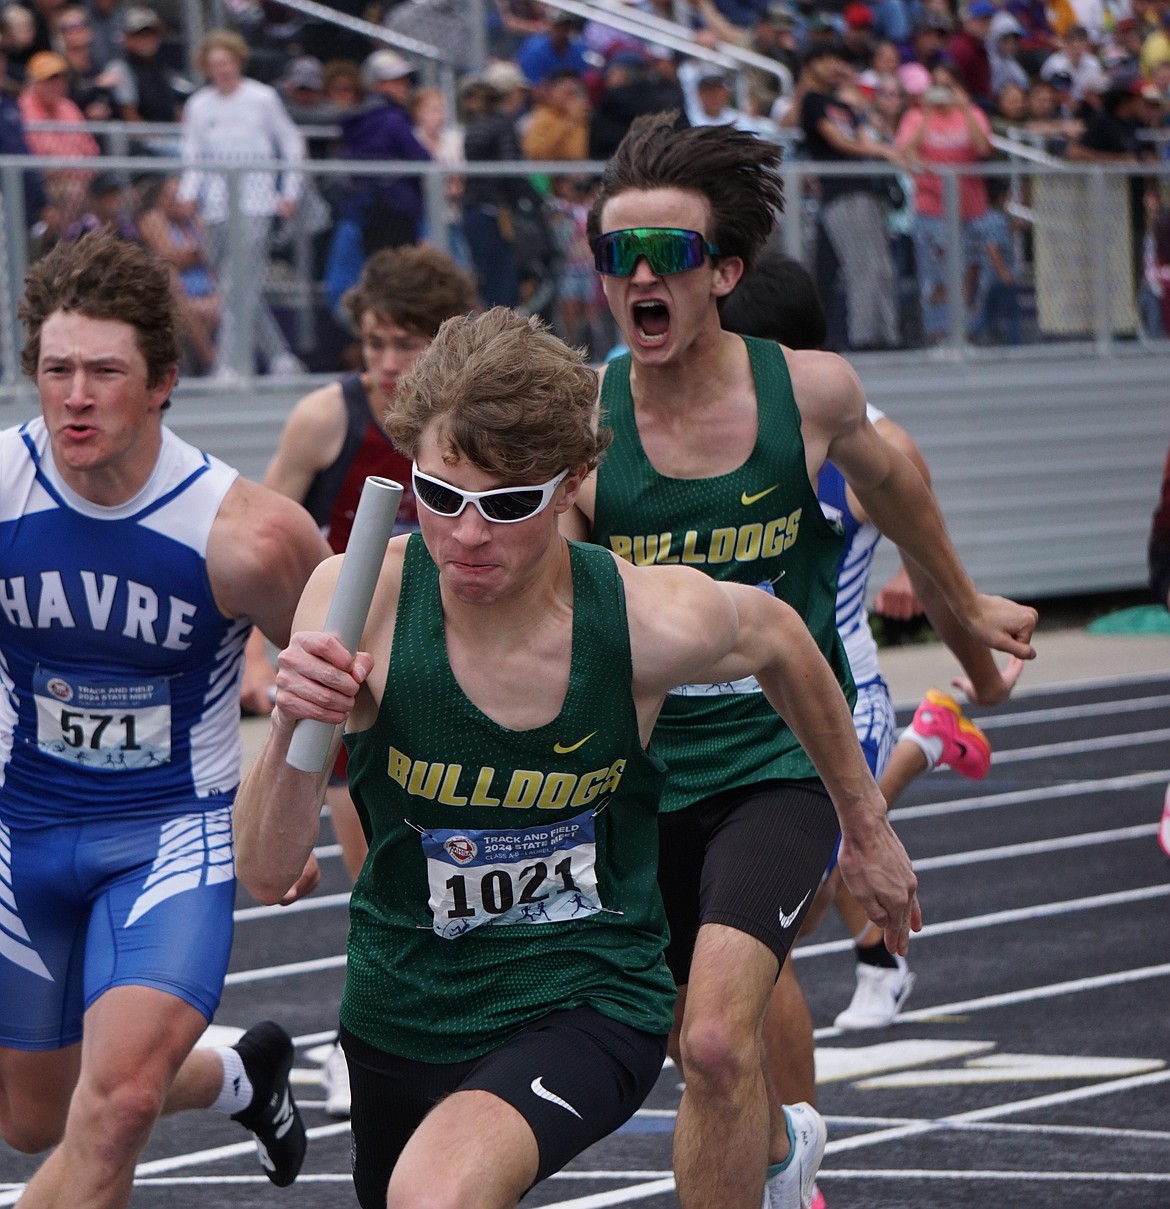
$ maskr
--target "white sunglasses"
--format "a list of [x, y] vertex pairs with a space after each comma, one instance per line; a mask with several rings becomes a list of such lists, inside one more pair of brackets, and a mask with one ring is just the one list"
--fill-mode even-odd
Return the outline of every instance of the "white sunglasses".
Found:
[[480, 492], [462, 490], [421, 471], [415, 465], [412, 469], [412, 479], [417, 500], [431, 512], [449, 518], [458, 517], [469, 503], [473, 504], [484, 519], [491, 523], [510, 524], [529, 519], [546, 508], [557, 488], [570, 472], [567, 468], [542, 485], [497, 488]]

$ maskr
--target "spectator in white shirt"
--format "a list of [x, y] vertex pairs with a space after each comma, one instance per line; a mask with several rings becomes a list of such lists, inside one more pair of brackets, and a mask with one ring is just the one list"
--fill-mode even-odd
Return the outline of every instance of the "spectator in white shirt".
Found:
[[[238, 212], [233, 219], [243, 227], [242, 260], [232, 256], [229, 182], [226, 174], [191, 166], [183, 173], [178, 196], [194, 211], [196, 205], [207, 228], [209, 254], [226, 308], [236, 302], [236, 312], [226, 314], [220, 330], [216, 376], [231, 380], [251, 367], [242, 364], [239, 333], [252, 332], [270, 373], [287, 374], [302, 371], [263, 295], [273, 217], [292, 218], [302, 189], [302, 174], [288, 168], [279, 174], [266, 170], [238, 174]], [[304, 160], [304, 141], [274, 89], [242, 75], [249, 51], [240, 35], [220, 29], [207, 34], [199, 44], [195, 62], [211, 82], [192, 96], [183, 113], [183, 159], [189, 166], [204, 161], [252, 163], [277, 160], [293, 168]]]

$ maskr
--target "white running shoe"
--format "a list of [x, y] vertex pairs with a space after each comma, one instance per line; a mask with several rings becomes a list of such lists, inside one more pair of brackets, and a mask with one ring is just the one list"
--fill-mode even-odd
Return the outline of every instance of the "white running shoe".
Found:
[[335, 1119], [349, 1119], [351, 1111], [351, 1097], [349, 1071], [347, 1061], [340, 1043], [335, 1043], [321, 1068], [321, 1083], [325, 1096], [325, 1109], [328, 1116]]
[[765, 1187], [764, 1204], [772, 1209], [810, 1209], [815, 1187], [815, 1181], [823, 1156], [827, 1140], [827, 1128], [823, 1117], [809, 1103], [802, 1102], [782, 1108], [788, 1119], [790, 1136], [793, 1140], [790, 1159], [785, 1168], [767, 1180]]
[[849, 1031], [882, 1028], [892, 1023], [907, 1001], [916, 977], [909, 969], [905, 959], [895, 954], [896, 968], [888, 968], [859, 963], [856, 968], [857, 985], [850, 1005], [833, 1021], [837, 1028]]

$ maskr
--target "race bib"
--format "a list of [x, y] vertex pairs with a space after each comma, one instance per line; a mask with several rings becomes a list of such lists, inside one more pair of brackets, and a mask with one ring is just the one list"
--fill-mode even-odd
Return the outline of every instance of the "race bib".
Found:
[[37, 745], [43, 754], [72, 765], [100, 772], [124, 772], [168, 764], [171, 756], [171, 708], [169, 686], [166, 680], [109, 681], [85, 679], [66, 673], [37, 668], [33, 682], [37, 714]]
[[597, 891], [595, 825], [593, 812], [586, 812], [572, 818], [533, 828], [497, 830], [428, 830], [421, 835], [427, 867], [433, 930], [442, 938], [454, 939], [481, 925], [540, 924], [583, 918], [602, 910]]

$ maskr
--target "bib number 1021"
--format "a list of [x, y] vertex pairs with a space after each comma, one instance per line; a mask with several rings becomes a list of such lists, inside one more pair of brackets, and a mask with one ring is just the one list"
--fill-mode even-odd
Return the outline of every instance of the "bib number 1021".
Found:
[[[574, 893], [579, 889], [572, 876], [571, 857], [567, 856], [552, 867], [552, 879], [547, 863], [539, 861], [520, 870], [515, 879], [508, 871], [494, 868], [479, 878], [479, 898], [484, 912], [493, 915], [502, 915], [517, 905], [540, 903], [550, 898], [550, 891], [544, 888], [552, 880], [551, 892], [557, 895]], [[456, 874], [445, 882], [453, 905], [446, 912], [449, 919], [472, 918], [477, 914], [476, 908], [469, 905], [466, 876], [462, 874]]]

